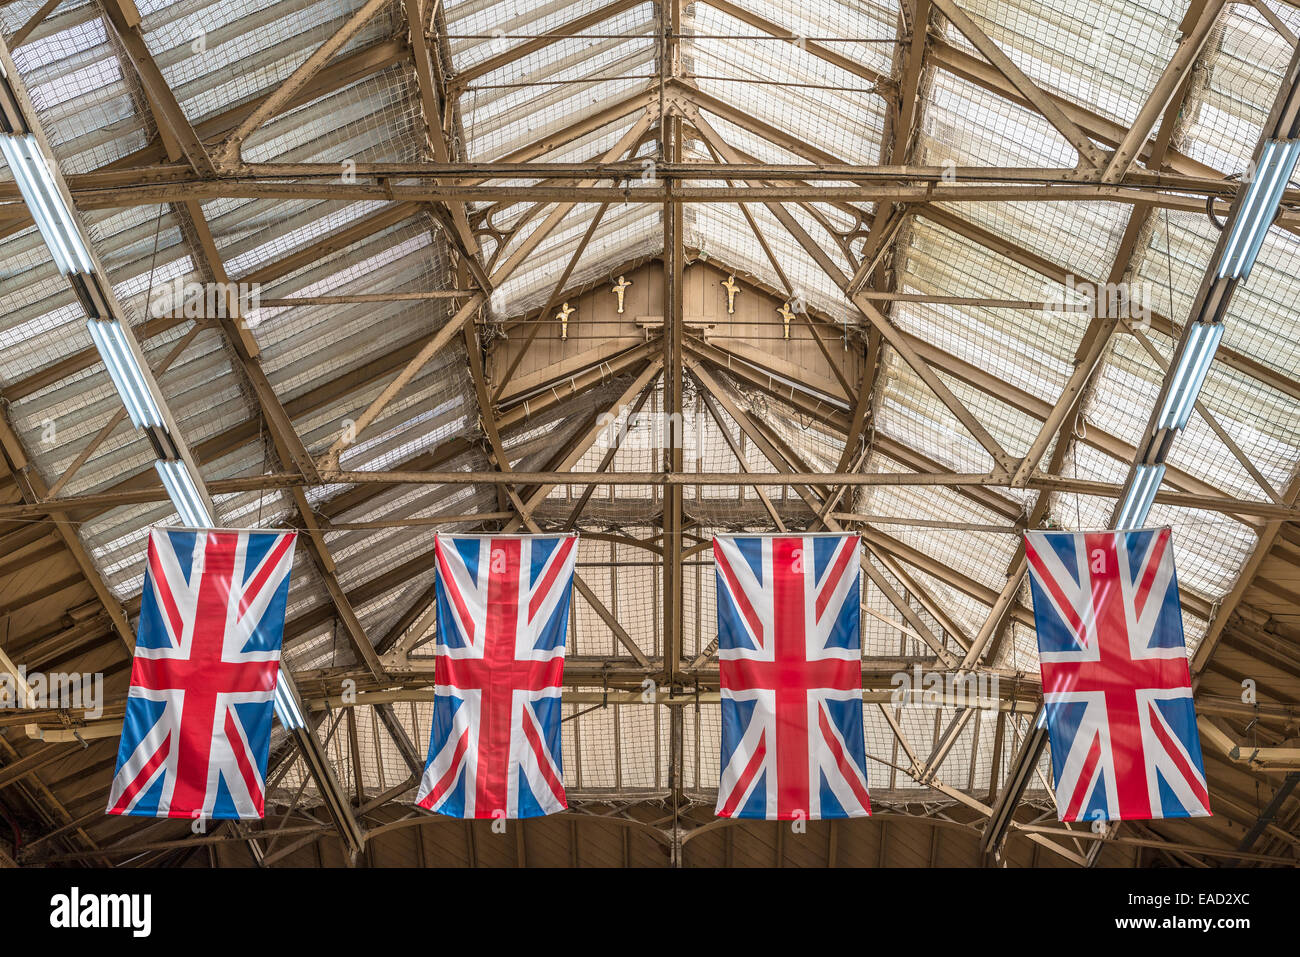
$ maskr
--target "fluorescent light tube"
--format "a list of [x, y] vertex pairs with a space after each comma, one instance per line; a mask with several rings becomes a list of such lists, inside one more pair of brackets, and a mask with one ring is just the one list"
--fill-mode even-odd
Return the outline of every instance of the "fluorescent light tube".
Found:
[[285, 672], [282, 667], [273, 697], [275, 712], [282, 726], [287, 729], [305, 728], [305, 722], [292, 692], [286, 687]]
[[1300, 154], [1300, 140], [1273, 140], [1265, 144], [1244, 200], [1239, 209], [1224, 250], [1217, 277], [1245, 280], [1251, 271], [1268, 230], [1275, 217], [1284, 191], [1289, 181]]
[[147, 383], [137, 360], [126, 339], [124, 330], [116, 320], [102, 321], [88, 320], [88, 329], [135, 426], [140, 429], [148, 426], [163, 427], [163, 422], [160, 409]]
[[1192, 324], [1187, 343], [1170, 375], [1170, 385], [1156, 427], [1163, 429], [1183, 430], [1187, 424], [1224, 331], [1223, 323], [1210, 324], [1198, 322]]
[[31, 134], [18, 135], [0, 135], [0, 146], [21, 193], [61, 273], [93, 273], [93, 266], [76, 220], [56, 185], [48, 163]]
[[1140, 527], [1146, 518], [1163, 478], [1166, 468], [1163, 464], [1155, 465], [1138, 465], [1116, 523], [1116, 530], [1128, 530]]
[[195, 528], [212, 528], [212, 520], [185, 463], [181, 461], [168, 461], [158, 460], [155, 466], [172, 501], [183, 523], [187, 526]]

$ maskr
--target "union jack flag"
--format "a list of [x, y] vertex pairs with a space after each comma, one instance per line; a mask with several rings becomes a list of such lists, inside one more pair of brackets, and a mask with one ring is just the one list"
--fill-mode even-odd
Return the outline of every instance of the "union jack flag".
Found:
[[262, 818], [273, 707], [296, 532], [154, 529], [150, 531], [138, 633], [116, 771], [110, 790], [107, 814], [155, 817], [222, 819]]
[[444, 815], [465, 818], [526, 818], [554, 813], [568, 808], [562, 778], [560, 694], [577, 536], [437, 536], [435, 540], [437, 625], [434, 710], [428, 756], [416, 803]]
[[717, 816], [787, 820], [869, 816], [862, 707], [858, 535], [835, 535], [715, 537], [722, 727], [721, 774], [716, 812]]
[[1026, 543], [1059, 817], [1062, 821], [1143, 819], [1210, 816], [1210, 810], [1184, 641], [1170, 528], [1121, 532], [1026, 532]]

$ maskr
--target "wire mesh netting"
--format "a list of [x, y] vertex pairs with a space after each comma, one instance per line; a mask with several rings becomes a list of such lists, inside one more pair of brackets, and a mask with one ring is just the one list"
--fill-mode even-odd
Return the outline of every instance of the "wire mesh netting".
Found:
[[[1030, 3], [986, 0], [961, 5], [980, 29], [1037, 85], [1122, 124], [1131, 124], [1175, 50], [1186, 5], [1174, 0], [1119, 5], [1091, 0], [1059, 8]], [[945, 34], [956, 47], [975, 53], [972, 42], [951, 25]]]

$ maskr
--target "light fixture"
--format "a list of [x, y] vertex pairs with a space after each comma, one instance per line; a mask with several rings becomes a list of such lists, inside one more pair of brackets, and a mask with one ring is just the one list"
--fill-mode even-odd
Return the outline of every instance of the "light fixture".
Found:
[[293, 693], [286, 688], [286, 671], [281, 668], [274, 693], [274, 706], [276, 715], [283, 727], [289, 730], [305, 728], [305, 722]]
[[1247, 190], [1245, 198], [1234, 220], [1217, 273], [1218, 277], [1245, 280], [1252, 269], [1265, 236], [1277, 213], [1281, 198], [1300, 155], [1300, 140], [1270, 140], [1264, 146]]
[[1224, 324], [1196, 322], [1191, 325], [1186, 344], [1170, 377], [1170, 383], [1162, 410], [1157, 422], [1157, 429], [1181, 430], [1186, 427], [1207, 373], [1224, 332]]
[[66, 275], [94, 272], [90, 256], [72, 212], [55, 183], [48, 164], [32, 134], [13, 135], [0, 135], [0, 148], [38, 228], [60, 272]]
[[1167, 469], [1163, 464], [1141, 464], [1135, 468], [1134, 477], [1116, 522], [1116, 529], [1122, 531], [1129, 530], [1140, 527], [1145, 520]]
[[139, 428], [164, 426], [161, 411], [144, 377], [143, 372], [126, 339], [123, 329], [116, 320], [103, 321], [92, 319], [86, 324], [134, 425]]
[[171, 500], [177, 509], [182, 522], [188, 526], [198, 528], [210, 528], [213, 524], [211, 517], [186, 464], [179, 460], [166, 461], [160, 460], [154, 463]]
[[112, 315], [113, 310], [89, 252], [80, 227], [34, 134], [25, 132], [0, 133], [0, 148], [58, 270], [69, 278], [87, 314], [89, 332], [134, 426], [145, 430], [160, 457], [155, 466], [180, 518], [187, 526], [205, 528], [213, 525], [207, 504], [187, 464], [179, 459], [176, 444], [164, 426], [160, 405], [151, 388], [140, 359], [130, 345], [125, 328]]

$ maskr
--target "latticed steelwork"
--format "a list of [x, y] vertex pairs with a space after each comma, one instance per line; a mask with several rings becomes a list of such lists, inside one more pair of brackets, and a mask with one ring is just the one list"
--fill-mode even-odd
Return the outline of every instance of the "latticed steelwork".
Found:
[[[1050, 759], [1034, 741], [1041, 688], [1020, 531], [1108, 527], [1149, 447], [1153, 416], [1219, 241], [1295, 78], [1300, 6], [1290, 0], [1034, 3], [1029, 0], [684, 0], [524, 3], [513, 0], [0, 0], [0, 57], [16, 115], [49, 153], [126, 327], [156, 378], [167, 421], [220, 526], [300, 528], [283, 657], [307, 719], [302, 730], [275, 729], [265, 827], [215, 829], [200, 842], [184, 822], [147, 827], [102, 816], [128, 681], [147, 527], [178, 521], [153, 465], [159, 450], [132, 422], [9, 168], [0, 165], [0, 669], [105, 673], [106, 710], [0, 711], [0, 800], [22, 824], [21, 861], [225, 860], [246, 845], [259, 862], [670, 863], [1110, 863], [1295, 862], [1300, 688], [1300, 361], [1294, 328], [1300, 289], [1300, 192], [1287, 188], [1252, 272], [1226, 306], [1223, 339], [1187, 426], [1170, 447], [1149, 523], [1172, 526], [1214, 818], [1071, 833], [1054, 821]], [[811, 826], [805, 835], [712, 819], [720, 735], [712, 533], [845, 528], [862, 533], [866, 750], [873, 807], [902, 817]], [[499, 836], [412, 807], [432, 713], [433, 531], [581, 531], [565, 683], [564, 780], [573, 811]], [[939, 689], [930, 700], [899, 697], [902, 686]]]

